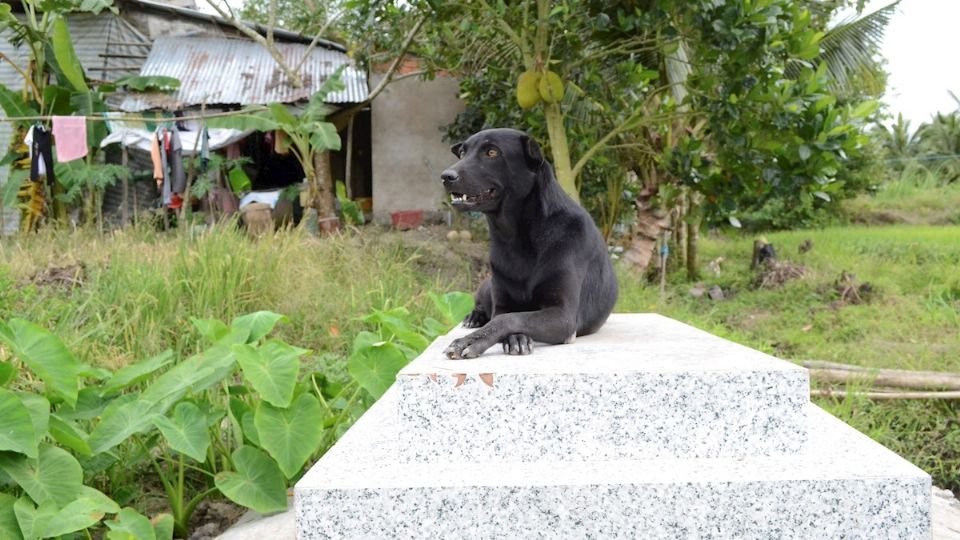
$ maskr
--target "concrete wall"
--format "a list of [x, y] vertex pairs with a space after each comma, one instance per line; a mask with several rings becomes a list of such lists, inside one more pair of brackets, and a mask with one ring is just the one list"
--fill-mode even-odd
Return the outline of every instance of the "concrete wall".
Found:
[[[374, 219], [381, 223], [390, 221], [390, 213], [403, 210], [426, 210], [429, 216], [442, 208], [442, 203], [446, 197], [438, 175], [456, 160], [449, 150], [450, 144], [443, 141], [442, 127], [453, 122], [464, 107], [458, 97], [458, 81], [449, 77], [438, 76], [434, 81], [422, 81], [414, 77], [392, 83], [372, 102], [372, 179]], [[369, 86], [375, 87], [381, 77], [375, 73]]]

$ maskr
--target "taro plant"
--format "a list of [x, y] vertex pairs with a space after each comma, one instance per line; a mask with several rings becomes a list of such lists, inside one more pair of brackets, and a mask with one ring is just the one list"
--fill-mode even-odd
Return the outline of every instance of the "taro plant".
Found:
[[[361, 319], [374, 329], [358, 334], [346, 366], [353, 379], [344, 382], [332, 381], [308, 360], [310, 352], [269, 335], [285, 317], [265, 310], [236, 318], [229, 325], [214, 319], [193, 319], [192, 323], [207, 345], [202, 351], [178, 362], [170, 350], [111, 372], [79, 362], [53, 333], [19, 318], [0, 324], [0, 467], [7, 481], [0, 494], [0, 537], [32, 539], [59, 536], [106, 526], [106, 539], [187, 537], [189, 520], [200, 501], [218, 492], [236, 503], [266, 514], [287, 509], [287, 488], [301, 476], [310, 462], [326, 451], [353, 420], [392, 383], [398, 370], [472, 309], [472, 297], [461, 292], [444, 295], [431, 295], [441, 320], [428, 317], [419, 322], [404, 308], [377, 310]], [[120, 506], [137, 498], [110, 482], [121, 471], [139, 467], [157, 474], [171, 511], [149, 519], [133, 508]]]

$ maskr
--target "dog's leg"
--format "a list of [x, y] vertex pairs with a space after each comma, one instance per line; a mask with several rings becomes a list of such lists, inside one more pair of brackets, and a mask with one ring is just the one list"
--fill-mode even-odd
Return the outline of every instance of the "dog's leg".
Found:
[[475, 296], [475, 307], [471, 313], [467, 315], [462, 324], [463, 328], [479, 328], [487, 324], [490, 320], [493, 310], [492, 287], [490, 278], [487, 278], [480, 286]]
[[[505, 340], [509, 342], [511, 337], [522, 335], [528, 342], [533, 340], [551, 344], [564, 343], [576, 330], [576, 311], [566, 307], [552, 307], [536, 311], [507, 313], [496, 316], [485, 326], [466, 336], [453, 341], [444, 353], [450, 359], [475, 358], [497, 343]], [[516, 354], [529, 354], [532, 350], [532, 343], [529, 349], [520, 347], [520, 337], [516, 337], [517, 345]]]

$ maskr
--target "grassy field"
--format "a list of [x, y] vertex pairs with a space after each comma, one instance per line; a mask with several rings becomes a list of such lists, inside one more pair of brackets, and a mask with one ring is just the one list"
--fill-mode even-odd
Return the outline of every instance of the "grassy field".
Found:
[[[431, 309], [426, 291], [472, 290], [481, 271], [485, 246], [480, 242], [450, 244], [439, 229], [410, 233], [385, 232], [370, 227], [335, 238], [319, 240], [294, 232], [254, 241], [229, 228], [196, 234], [130, 230], [103, 237], [87, 232], [54, 232], [0, 243], [0, 319], [16, 316], [32, 320], [56, 332], [82, 360], [113, 369], [171, 347], [184, 356], [198, 350], [201, 341], [190, 323], [191, 316], [225, 319], [264, 308], [290, 317], [279, 331], [283, 340], [324, 354], [330, 375], [336, 377], [352, 337], [364, 326], [355, 319], [373, 309], [402, 305], [415, 312]], [[665, 294], [621, 265], [621, 297], [617, 311], [655, 311], [792, 361], [817, 359], [880, 367], [960, 371], [960, 227], [853, 227], [767, 234], [782, 259], [804, 266], [806, 275], [776, 288], [757, 288], [755, 273], [748, 268], [753, 237], [703, 236], [702, 262], [724, 257], [719, 275], [705, 269], [703, 284], [722, 286], [727, 298], [718, 302], [689, 296], [690, 285], [679, 271], [671, 274]], [[960, 407], [949, 402], [922, 401], [875, 403], [857, 397], [841, 401], [821, 400], [819, 404], [933, 474], [937, 484], [960, 492]], [[840, 301], [835, 282], [844, 270], [873, 290], [865, 303], [854, 305]], [[75, 282], [52, 269], [83, 266]], [[798, 245], [811, 239], [812, 250], [799, 255]]]

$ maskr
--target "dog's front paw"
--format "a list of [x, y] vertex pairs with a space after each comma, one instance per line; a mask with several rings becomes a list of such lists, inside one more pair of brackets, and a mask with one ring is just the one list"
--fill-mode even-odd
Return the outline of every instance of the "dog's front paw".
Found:
[[503, 340], [501, 343], [503, 347], [503, 353], [511, 355], [525, 355], [533, 353], [534, 344], [533, 340], [528, 336], [524, 334], [512, 334]]
[[468, 336], [454, 340], [445, 350], [444, 353], [447, 358], [452, 359], [469, 359], [478, 357], [483, 351], [476, 347], [470, 347], [476, 343], [476, 338], [471, 338], [471, 336]]
[[479, 328], [487, 324], [490, 320], [486, 313], [478, 309], [474, 309], [464, 320], [462, 324], [463, 328]]

